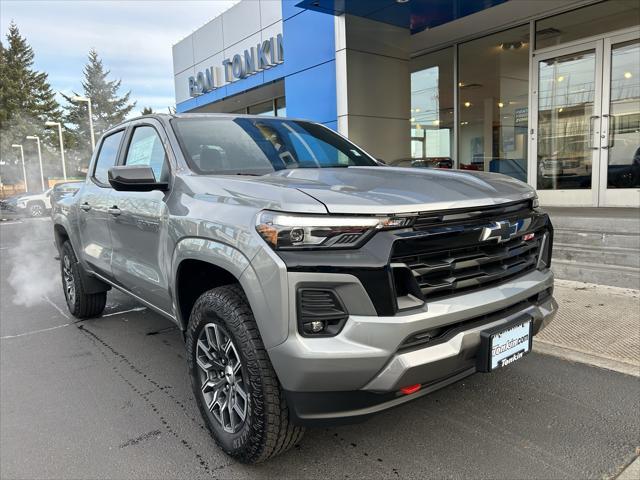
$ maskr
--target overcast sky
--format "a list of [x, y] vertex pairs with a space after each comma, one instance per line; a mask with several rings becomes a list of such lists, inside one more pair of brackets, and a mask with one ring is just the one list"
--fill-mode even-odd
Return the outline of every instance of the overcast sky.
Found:
[[72, 90], [81, 91], [82, 68], [86, 62], [89, 48], [96, 48], [105, 67], [111, 71], [110, 79], [122, 79], [122, 93], [131, 90], [133, 100], [137, 100], [135, 115], [146, 105], [158, 111], [167, 112], [167, 107], [175, 105], [172, 59], [172, 45], [233, 5], [238, 0], [172, 0], [84, 1], [78, 0], [30, 1], [0, 0], [0, 24], [3, 45], [10, 20], [14, 20], [34, 50], [36, 69], [49, 73], [49, 80], [54, 90], [67, 93]]

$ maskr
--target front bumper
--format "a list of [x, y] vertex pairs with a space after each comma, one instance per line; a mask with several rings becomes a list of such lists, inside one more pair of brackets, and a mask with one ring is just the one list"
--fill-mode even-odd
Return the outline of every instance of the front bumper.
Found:
[[[269, 350], [270, 358], [286, 392], [292, 415], [298, 422], [307, 424], [354, 420], [413, 399], [475, 373], [481, 332], [525, 316], [532, 318], [534, 336], [551, 321], [557, 310], [557, 304], [550, 294], [553, 287], [553, 275], [549, 270], [541, 271], [536, 270], [500, 285], [466, 294], [432, 301], [420, 308], [387, 317], [373, 315], [351, 315], [338, 336], [327, 338], [304, 338], [298, 334], [293, 320], [287, 341]], [[302, 285], [332, 284], [351, 303], [359, 301], [359, 281], [348, 275], [334, 275], [290, 272], [290, 294]], [[449, 326], [442, 337], [420, 347], [402, 349], [403, 342], [414, 333]], [[423, 387], [418, 393], [406, 396], [399, 393], [400, 388], [419, 383]], [[370, 310], [364, 303], [358, 310]], [[295, 319], [295, 311], [290, 316]]]

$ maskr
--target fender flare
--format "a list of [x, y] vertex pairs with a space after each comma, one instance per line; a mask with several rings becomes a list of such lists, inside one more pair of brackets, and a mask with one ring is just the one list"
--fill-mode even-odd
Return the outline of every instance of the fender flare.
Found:
[[199, 260], [223, 269], [230, 273], [237, 281], [243, 289], [253, 313], [265, 347], [269, 348], [283, 341], [286, 337], [287, 323], [283, 328], [285, 329], [284, 338], [282, 332], [277, 332], [270, 323], [272, 320], [267, 298], [262, 285], [251, 264], [252, 260], [235, 247], [219, 241], [198, 237], [188, 237], [182, 239], [176, 244], [172, 260], [171, 281], [171, 294], [177, 322], [182, 329], [186, 329], [188, 318], [182, 318], [177, 291], [178, 268], [184, 260]]

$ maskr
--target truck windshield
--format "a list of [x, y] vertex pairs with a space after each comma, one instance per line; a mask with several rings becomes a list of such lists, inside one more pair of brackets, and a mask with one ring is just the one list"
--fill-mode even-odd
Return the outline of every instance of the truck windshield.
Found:
[[377, 162], [360, 149], [329, 129], [309, 122], [269, 118], [238, 117], [234, 118], [200, 117], [202, 118], [174, 118], [172, 122], [184, 155], [191, 168], [199, 174], [232, 174], [263, 175], [278, 170], [302, 168], [330, 168], [356, 166], [377, 166]]

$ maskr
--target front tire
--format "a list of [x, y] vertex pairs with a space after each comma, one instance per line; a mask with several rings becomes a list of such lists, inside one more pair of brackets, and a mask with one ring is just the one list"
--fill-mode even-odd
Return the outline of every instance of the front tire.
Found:
[[72, 247], [69, 241], [65, 241], [62, 246], [60, 253], [60, 259], [62, 282], [66, 303], [71, 314], [77, 318], [82, 319], [99, 316], [105, 308], [107, 292], [90, 293], [86, 293], [81, 280], [80, 271], [81, 267], [78, 262]]
[[291, 423], [287, 404], [281, 387], [263, 344], [254, 318], [242, 289], [236, 284], [213, 289], [200, 296], [195, 304], [190, 317], [186, 338], [189, 371], [196, 401], [207, 426], [219, 447], [229, 455], [245, 463], [258, 463], [286, 451], [299, 442], [305, 430]]

